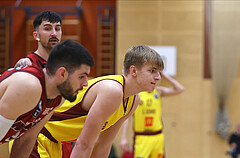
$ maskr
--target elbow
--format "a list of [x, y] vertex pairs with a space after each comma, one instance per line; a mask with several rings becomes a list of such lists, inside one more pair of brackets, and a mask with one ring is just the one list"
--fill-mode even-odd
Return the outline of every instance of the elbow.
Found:
[[184, 92], [185, 90], [185, 88], [183, 87], [180, 88], [180, 93]]
[[74, 148], [85, 150], [89, 148], [88, 144], [86, 143], [81, 142], [77, 141], [76, 142], [74, 146]]
[[87, 142], [83, 141], [76, 141], [75, 146], [74, 144], [74, 149], [81, 151], [91, 151], [92, 150], [92, 146]]
[[178, 93], [180, 93], [184, 92], [185, 89], [183, 85], [179, 84], [177, 89], [178, 91]]
[[184, 88], [182, 87], [175, 90], [175, 92], [176, 96], [178, 94], [180, 94], [184, 92]]

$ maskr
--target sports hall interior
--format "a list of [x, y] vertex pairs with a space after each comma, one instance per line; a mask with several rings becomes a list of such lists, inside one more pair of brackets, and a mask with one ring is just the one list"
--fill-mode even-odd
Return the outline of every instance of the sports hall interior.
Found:
[[[228, 126], [224, 126], [230, 134], [235, 128], [236, 124], [240, 122], [240, 71], [239, 67], [240, 29], [240, 1], [229, 1], [225, 0], [221, 1], [187, 0], [101, 0], [50, 0], [46, 1], [36, 0], [0, 0], [0, 73], [15, 65], [18, 60], [36, 49], [37, 43], [32, 36], [32, 21], [36, 14], [45, 10], [50, 10], [55, 11], [61, 15], [63, 19], [63, 39], [72, 39], [77, 41], [85, 46], [90, 51], [94, 58], [95, 64], [91, 71], [90, 77], [93, 77], [110, 74], [122, 74], [123, 60], [126, 50], [132, 46], [142, 44], [146, 45], [167, 46], [175, 46], [177, 49], [177, 61], [176, 74], [174, 78], [184, 85], [185, 89], [184, 93], [170, 98], [165, 97], [162, 101], [163, 107], [162, 111], [163, 115], [162, 119], [164, 123], [165, 144], [166, 156], [169, 158], [227, 158], [226, 152], [229, 148], [226, 137], [222, 137], [216, 130], [217, 113], [220, 108], [227, 112]], [[0, 146], [0, 158], [8, 158], [8, 153], [7, 143]], [[121, 131], [120, 130], [114, 142], [118, 157], [121, 158], [121, 151], [119, 145]], [[129, 141], [132, 141], [132, 135], [131, 128], [129, 128]], [[159, 85], [169, 86], [163, 79]]]

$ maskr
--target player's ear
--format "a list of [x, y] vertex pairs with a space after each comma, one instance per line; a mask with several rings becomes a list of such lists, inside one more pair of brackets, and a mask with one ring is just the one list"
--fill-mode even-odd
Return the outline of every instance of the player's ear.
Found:
[[57, 69], [59, 70], [56, 71], [56, 74], [60, 81], [63, 82], [67, 79], [69, 74], [65, 67], [61, 67]]
[[133, 65], [131, 66], [130, 67], [130, 73], [132, 76], [136, 76], [137, 74], [137, 68]]
[[37, 41], [41, 40], [39, 38], [38, 32], [37, 34], [37, 31], [33, 31], [33, 35], [34, 39], [36, 39]]

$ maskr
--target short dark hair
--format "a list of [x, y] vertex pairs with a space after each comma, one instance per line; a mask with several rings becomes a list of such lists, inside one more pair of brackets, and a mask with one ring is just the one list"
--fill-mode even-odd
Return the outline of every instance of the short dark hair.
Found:
[[35, 18], [33, 22], [33, 25], [35, 30], [38, 29], [39, 25], [41, 25], [42, 21], [49, 21], [51, 23], [56, 23], [60, 22], [61, 26], [62, 25], [62, 21], [60, 17], [56, 12], [50, 11], [44, 11], [40, 13], [35, 17]]
[[57, 44], [52, 50], [47, 61], [46, 68], [48, 74], [51, 75], [55, 74], [58, 68], [63, 67], [65, 67], [69, 74], [70, 73], [71, 74], [72, 73], [83, 64], [85, 64], [91, 67], [93, 67], [94, 63], [92, 55], [89, 52], [85, 47], [78, 43], [72, 40], [66, 40]]

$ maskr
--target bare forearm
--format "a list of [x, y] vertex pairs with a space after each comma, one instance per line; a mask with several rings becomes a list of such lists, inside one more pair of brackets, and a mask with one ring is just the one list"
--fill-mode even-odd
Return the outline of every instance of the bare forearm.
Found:
[[87, 147], [87, 146], [82, 144], [77, 141], [74, 147], [70, 156], [70, 158], [90, 158], [92, 150], [92, 149], [91, 147]]
[[122, 132], [121, 139], [128, 139], [126, 138], [127, 132], [127, 131], [129, 123], [129, 119], [125, 120], [125, 122], [123, 124], [122, 128]]
[[11, 152], [10, 158], [28, 158], [31, 153], [35, 144], [37, 137], [40, 131], [52, 115], [53, 113], [53, 111], [50, 113], [37, 124], [32, 128], [29, 130], [23, 135], [19, 138], [14, 140], [14, 141]]
[[91, 158], [108, 158], [113, 142], [113, 141], [119, 130], [124, 120], [125, 119], [120, 119], [120, 120], [108, 129], [104, 131], [102, 131], [97, 140], [94, 146], [91, 156]]
[[166, 80], [168, 80], [175, 89], [184, 90], [183, 84], [182, 86], [178, 81], [177, 81], [171, 77], [167, 75], [164, 76]]
[[34, 139], [26, 141], [24, 141], [20, 136], [20, 138], [15, 140], [13, 144], [10, 156], [10, 158], [18, 158], [29, 157], [31, 153], [36, 140]]
[[91, 153], [91, 158], [108, 158], [110, 151], [112, 143], [104, 144], [100, 143], [96, 143], [96, 145], [94, 147], [92, 154]]

